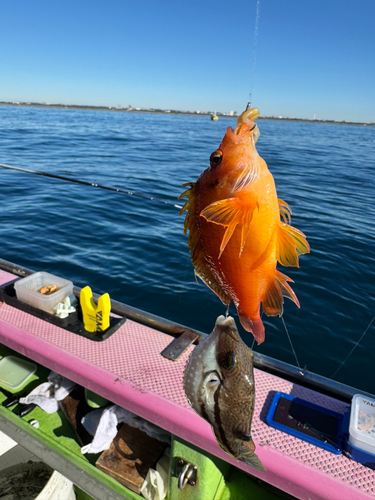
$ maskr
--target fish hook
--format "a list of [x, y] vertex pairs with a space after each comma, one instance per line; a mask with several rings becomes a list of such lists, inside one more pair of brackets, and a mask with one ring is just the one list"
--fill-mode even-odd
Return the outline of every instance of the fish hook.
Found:
[[230, 303], [228, 304], [227, 305], [225, 317], [228, 318], [230, 306]]

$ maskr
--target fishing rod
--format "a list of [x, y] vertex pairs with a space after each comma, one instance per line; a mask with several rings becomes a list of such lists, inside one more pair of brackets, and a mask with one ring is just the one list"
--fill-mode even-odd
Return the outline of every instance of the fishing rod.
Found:
[[41, 176], [47, 177], [64, 181], [79, 184], [96, 188], [128, 195], [152, 201], [166, 205], [174, 206], [176, 208], [181, 210], [182, 206], [163, 200], [153, 197], [144, 195], [130, 190], [118, 188], [102, 185], [96, 183], [85, 181], [78, 179], [45, 172], [41, 171], [23, 168], [4, 164], [0, 164], [0, 168]]

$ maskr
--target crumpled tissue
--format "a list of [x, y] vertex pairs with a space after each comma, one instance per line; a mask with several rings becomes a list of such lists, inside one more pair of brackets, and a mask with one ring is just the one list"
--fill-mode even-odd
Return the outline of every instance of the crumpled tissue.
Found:
[[92, 453], [97, 453], [109, 449], [110, 445], [117, 434], [117, 425], [120, 423], [125, 423], [146, 433], [150, 436], [164, 442], [170, 443], [170, 434], [169, 434], [156, 426], [127, 410], [116, 405], [108, 407], [94, 410], [83, 417], [82, 422], [84, 427], [93, 437], [92, 443], [82, 447], [81, 454]]
[[161, 459], [157, 462], [156, 466], [156, 470], [150, 468], [142, 485], [140, 490], [142, 494], [146, 500], [163, 500], [167, 496], [168, 490], [168, 483], [170, 460], [170, 448], [167, 448], [164, 453]]
[[52, 371], [48, 377], [48, 381], [38, 386], [27, 396], [19, 399], [20, 404], [35, 404], [42, 408], [48, 414], [56, 412], [59, 407], [59, 401], [63, 400], [71, 391], [76, 384], [72, 381]]

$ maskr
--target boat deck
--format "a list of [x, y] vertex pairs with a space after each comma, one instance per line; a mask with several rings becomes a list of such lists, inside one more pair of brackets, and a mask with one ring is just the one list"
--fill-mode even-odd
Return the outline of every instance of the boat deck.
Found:
[[[172, 341], [171, 337], [161, 332], [128, 320], [109, 338], [102, 342], [94, 342], [46, 322], [6, 304], [0, 304], [0, 342], [16, 351], [150, 421], [162, 428], [300, 499], [318, 500], [325, 499], [335, 500], [375, 498], [375, 472], [343, 456], [333, 454], [269, 427], [265, 420], [274, 392], [279, 391], [292, 394], [343, 414], [349, 405], [261, 371], [255, 369], [256, 404], [252, 427], [252, 435], [257, 448], [256, 452], [266, 468], [266, 472], [257, 471], [225, 454], [217, 444], [210, 426], [191, 409], [185, 397], [182, 384], [184, 366], [193, 346], [174, 363], [159, 354]], [[15, 279], [14, 275], [0, 270], [0, 285]]]

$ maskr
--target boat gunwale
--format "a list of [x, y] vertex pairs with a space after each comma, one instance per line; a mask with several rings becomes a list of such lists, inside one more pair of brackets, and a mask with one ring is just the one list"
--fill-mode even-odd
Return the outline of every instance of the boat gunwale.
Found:
[[[321, 393], [328, 396], [333, 397], [346, 403], [350, 403], [354, 395], [359, 393], [370, 398], [374, 398], [374, 395], [340, 382], [335, 381], [323, 376], [295, 366], [260, 353], [254, 351], [254, 366], [263, 371]], [[187, 331], [192, 332], [198, 335], [197, 343], [205, 339], [209, 334], [201, 332], [140, 309], [115, 300], [111, 298], [111, 311], [115, 314], [126, 317], [131, 320], [167, 334], [175, 338]], [[0, 269], [24, 278], [37, 271], [30, 269], [13, 263], [4, 259], [0, 259]], [[74, 286], [73, 292], [78, 298], [81, 288]], [[96, 302], [100, 294], [93, 293], [93, 297]]]

